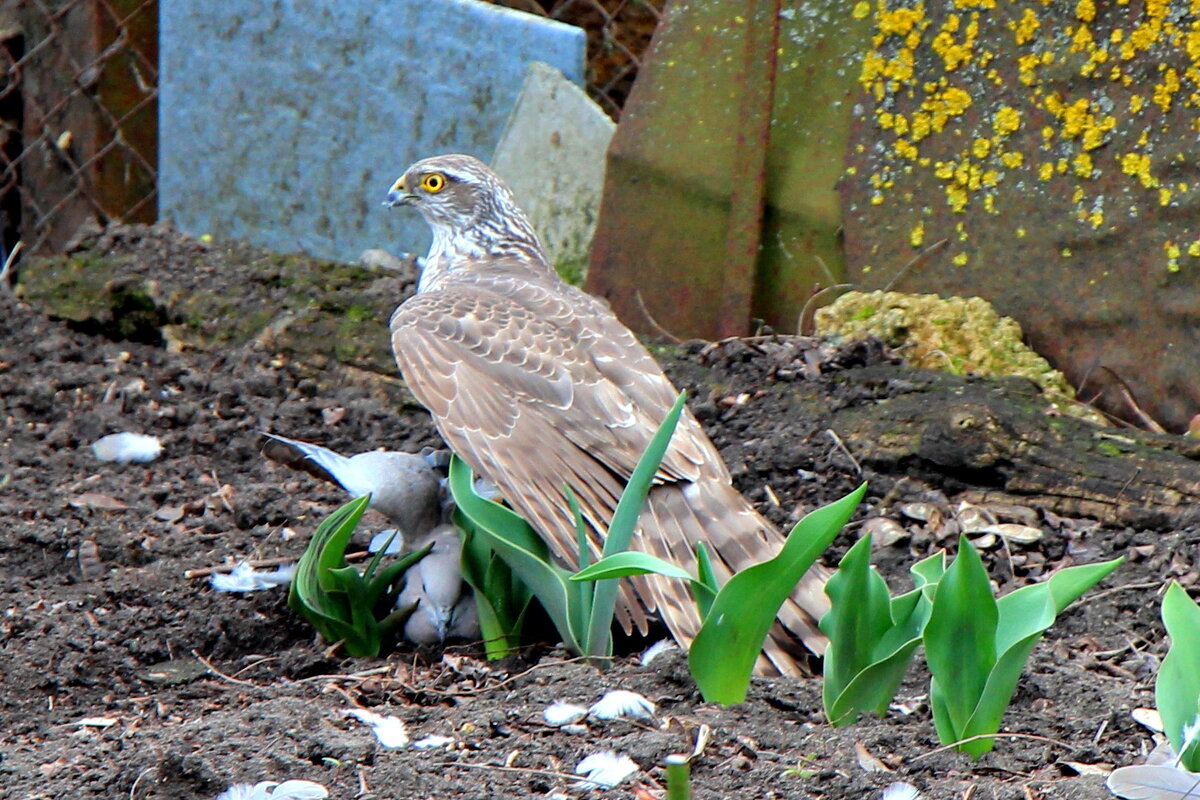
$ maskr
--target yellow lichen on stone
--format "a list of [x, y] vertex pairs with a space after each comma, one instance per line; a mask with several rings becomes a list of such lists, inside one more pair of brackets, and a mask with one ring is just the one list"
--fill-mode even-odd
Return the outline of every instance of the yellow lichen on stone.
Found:
[[817, 311], [815, 321], [818, 334], [852, 340], [876, 336], [899, 352], [915, 367], [946, 370], [959, 374], [974, 373], [987, 376], [1015, 376], [1027, 378], [1041, 387], [1053, 406], [1063, 412], [1104, 424], [1103, 418], [1096, 412], [1075, 402], [1075, 392], [1063, 375], [1025, 344], [1019, 324], [1010, 318], [998, 315], [991, 304], [981, 298], [941, 297], [934, 295], [915, 295], [896, 292], [855, 292], [845, 293], [832, 304]]
[[910, 233], [910, 240], [911, 244], [914, 248], [918, 248], [923, 244], [925, 235], [924, 221], [919, 221], [913, 228]]
[[[876, 101], [871, 112], [885, 137], [872, 168], [889, 179], [869, 201], [881, 205], [895, 184], [905, 196], [922, 197], [906, 176], [936, 175], [951, 211], [964, 214], [974, 202], [990, 213], [1003, 213], [1012, 193], [1002, 183], [1079, 198], [1081, 184], [1094, 181], [1108, 192], [1148, 191], [1130, 203], [1070, 210], [1071, 224], [1118, 230], [1160, 203], [1179, 204], [1173, 189], [1160, 191], [1158, 174], [1165, 174], [1163, 134], [1184, 129], [1200, 132], [1200, 0], [1144, 0], [1131, 12], [1111, 13], [1097, 0], [1074, 0], [1062, 4], [1047, 0], [953, 0], [939, 6], [916, 0], [876, 0], [871, 6], [875, 28], [859, 80]], [[850, 6], [857, 17], [865, 13], [861, 2]], [[1115, 0], [1116, 7], [1129, 6], [1129, 0]], [[1046, 155], [1034, 158], [1038, 145]]]

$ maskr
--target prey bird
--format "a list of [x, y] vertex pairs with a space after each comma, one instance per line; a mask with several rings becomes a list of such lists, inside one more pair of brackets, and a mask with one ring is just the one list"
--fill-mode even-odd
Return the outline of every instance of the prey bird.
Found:
[[411, 613], [404, 627], [404, 638], [418, 644], [433, 644], [456, 638], [477, 640], [480, 635], [479, 621], [472, 590], [461, 577], [461, 542], [456, 528], [451, 524], [442, 524], [433, 530], [414, 550], [432, 543], [432, 550], [405, 573], [405, 583], [396, 603], [396, 608], [410, 608]]
[[441, 477], [433, 454], [425, 455], [395, 451], [374, 450], [348, 457], [322, 446], [264, 432], [269, 441], [262, 451], [270, 459], [304, 471], [320, 479], [336, 483], [355, 499], [370, 493], [369, 506], [382, 513], [395, 524], [399, 535], [396, 550], [407, 551], [415, 548], [413, 543], [429, 535], [442, 519], [442, 504]]
[[[590, 547], [597, 553], [620, 496], [638, 460], [679, 394], [653, 358], [604, 302], [562, 281], [547, 259], [532, 226], [501, 179], [481, 162], [465, 154], [426, 158], [411, 166], [390, 188], [386, 205], [415, 208], [431, 228], [434, 237], [414, 296], [398, 307], [390, 321], [394, 354], [408, 387], [430, 412], [444, 440], [545, 538], [555, 557], [575, 567], [578, 538], [563, 484], [569, 484], [594, 535]], [[693, 415], [684, 411], [639, 519], [632, 547], [677, 564], [695, 574], [694, 546], [702, 540], [710, 550], [718, 582], [777, 553], [785, 537], [733, 488], [727, 467]], [[762, 674], [804, 674], [806, 650], [821, 654], [827, 643], [816, 624], [829, 606], [823, 589], [826, 572], [819, 565], [808, 573], [781, 610], [756, 668]], [[685, 648], [699, 631], [700, 619], [683, 581], [643, 575], [623, 585], [616, 613], [625, 631], [648, 632], [648, 612], [657, 612]]]

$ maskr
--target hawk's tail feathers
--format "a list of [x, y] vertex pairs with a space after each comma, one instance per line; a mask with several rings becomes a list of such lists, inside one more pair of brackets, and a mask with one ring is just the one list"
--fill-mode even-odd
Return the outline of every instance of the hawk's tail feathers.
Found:
[[[642, 521], [641, 549], [680, 566], [695, 575], [695, 543], [704, 541], [709, 550], [718, 582], [723, 584], [731, 575], [773, 557], [782, 546], [785, 536], [754, 510], [734, 488], [722, 482], [711, 481], [703, 485], [666, 485], [653, 488]], [[820, 565], [813, 565], [779, 611], [778, 617], [764, 643], [764, 653], [756, 667], [756, 674], [808, 675], [805, 664], [811, 653], [821, 655], [829, 642], [816, 624], [829, 608], [829, 601], [823, 590], [829, 571]], [[637, 586], [646, 606], [656, 608], [681, 646], [689, 646], [701, 623], [687, 587], [682, 581], [651, 575], [645, 583]], [[643, 594], [643, 586], [648, 587], [651, 596]]]

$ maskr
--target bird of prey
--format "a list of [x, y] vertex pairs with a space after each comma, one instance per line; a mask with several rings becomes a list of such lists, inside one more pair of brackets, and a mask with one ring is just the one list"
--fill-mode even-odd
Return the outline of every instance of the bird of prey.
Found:
[[413, 543], [427, 536], [442, 519], [442, 479], [433, 456], [385, 450], [369, 451], [348, 457], [318, 445], [264, 432], [269, 441], [263, 451], [267, 457], [339, 485], [354, 498], [371, 493], [369, 506], [384, 514], [395, 524], [402, 542], [399, 547], [402, 552], [414, 549]]
[[432, 550], [405, 573], [405, 583], [396, 603], [396, 608], [412, 608], [404, 628], [405, 639], [418, 644], [434, 644], [453, 638], [478, 639], [480, 635], [479, 621], [472, 591], [462, 578], [461, 565], [461, 541], [455, 527], [450, 524], [443, 524], [434, 529], [414, 550], [432, 543]]
[[[416, 208], [431, 228], [434, 237], [415, 294], [394, 312], [390, 324], [394, 354], [407, 385], [432, 416], [445, 442], [479, 474], [497, 486], [503, 498], [535, 527], [564, 565], [575, 567], [578, 539], [563, 485], [569, 483], [596, 538], [590, 544], [597, 553], [623, 489], [638, 460], [678, 395], [656, 361], [602, 301], [560, 280], [507, 186], [482, 162], [463, 154], [426, 158], [411, 166], [389, 189], [387, 205]], [[733, 488], [728, 469], [694, 417], [684, 412], [641, 515], [632, 546], [695, 572], [694, 545], [702, 540], [710, 550], [719, 582], [776, 554], [785, 537]], [[812, 569], [781, 610], [756, 668], [762, 674], [804, 674], [805, 647], [819, 655], [827, 643], [816, 624], [829, 605], [823, 590], [825, 571]], [[644, 575], [624, 584], [616, 612], [623, 628], [647, 633], [647, 612], [657, 612], [685, 648], [699, 630], [700, 619], [683, 581]]]

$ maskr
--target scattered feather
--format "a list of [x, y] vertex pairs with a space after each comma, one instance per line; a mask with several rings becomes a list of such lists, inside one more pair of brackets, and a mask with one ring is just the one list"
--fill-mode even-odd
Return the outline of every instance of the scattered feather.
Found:
[[652, 719], [655, 712], [655, 704], [640, 694], [625, 690], [612, 690], [607, 693], [587, 710], [589, 714], [598, 719], [607, 720], [625, 717], [635, 719]]
[[1136, 708], [1132, 710], [1131, 715], [1134, 720], [1145, 727], [1157, 733], [1162, 733], [1164, 729], [1161, 717], [1157, 710], [1148, 708]]
[[543, 716], [547, 724], [554, 727], [559, 727], [579, 722], [585, 718], [588, 713], [588, 709], [581, 706], [563, 701], [557, 701], [544, 709]]
[[363, 709], [349, 709], [346, 713], [356, 718], [370, 726], [382, 746], [392, 749], [403, 748], [409, 744], [409, 736], [405, 722], [393, 716], [385, 716]]
[[120, 720], [115, 717], [84, 717], [74, 723], [75, 724], [84, 727], [106, 728], [117, 724]]
[[592, 754], [586, 757], [578, 763], [575, 769], [576, 774], [585, 775], [585, 780], [581, 782], [584, 786], [608, 788], [614, 787], [638, 771], [639, 767], [633, 760], [623, 755], [619, 756], [611, 750]]
[[321, 784], [305, 780], [289, 780], [277, 785], [267, 796], [273, 800], [317, 800], [328, 797], [328, 790]]
[[431, 749], [447, 747], [455, 741], [452, 737], [440, 735], [430, 735], [412, 743], [411, 748], [419, 750]]
[[401, 553], [404, 545], [404, 536], [394, 529], [387, 529], [375, 534], [370, 541], [367, 548], [370, 553], [375, 553], [387, 546], [384, 555], [393, 556]]
[[563, 725], [559, 730], [564, 733], [572, 735], [585, 735], [590, 732], [587, 725], [579, 723]]
[[1182, 733], [1182, 738], [1180, 752], [1185, 754], [1194, 747], [1200, 734], [1200, 714], [1192, 719], [1192, 721], [1184, 726]]
[[273, 570], [256, 570], [245, 562], [240, 562], [230, 573], [214, 573], [210, 578], [210, 584], [218, 592], [251, 592], [288, 584], [291, 582], [295, 568], [294, 564], [283, 565]]
[[861, 768], [868, 772], [892, 772], [894, 771], [885, 764], [878, 758], [869, 752], [865, 746], [861, 741], [855, 741], [855, 751], [858, 764]]
[[158, 437], [135, 433], [123, 432], [105, 436], [95, 442], [91, 446], [93, 453], [99, 460], [124, 464], [132, 462], [147, 463], [156, 459], [162, 453], [163, 447]]
[[1157, 744], [1146, 757], [1143, 763], [1147, 765], [1163, 765], [1178, 766], [1180, 760], [1170, 743], [1166, 738], [1160, 735], [1157, 735], [1153, 737]]
[[880, 800], [920, 800], [921, 796], [920, 792], [915, 787], [908, 783], [904, 782], [897, 782], [891, 784], [884, 789]]
[[889, 710], [893, 711], [903, 716], [908, 716], [915, 713], [926, 705], [927, 695], [922, 694], [914, 697], [909, 698], [889, 704]]
[[1111, 773], [1113, 768], [1111, 764], [1097, 763], [1090, 763], [1071, 761], [1060, 761], [1055, 764], [1077, 775], [1085, 776], [1086, 775], [1105, 777]]
[[1200, 800], [1200, 774], [1190, 772], [1179, 767], [1158, 765], [1138, 765], [1119, 768], [1111, 773], [1106, 783], [1110, 791], [1117, 796], [1131, 800]]
[[678, 649], [678, 647], [672, 639], [664, 639], [658, 641], [653, 644], [641, 655], [640, 660], [641, 666], [648, 666], [658, 657], [669, 651]]
[[329, 797], [328, 790], [321, 784], [305, 780], [289, 780], [281, 783], [273, 781], [263, 781], [253, 785], [247, 784], [235, 784], [218, 796], [215, 800], [318, 800]]

